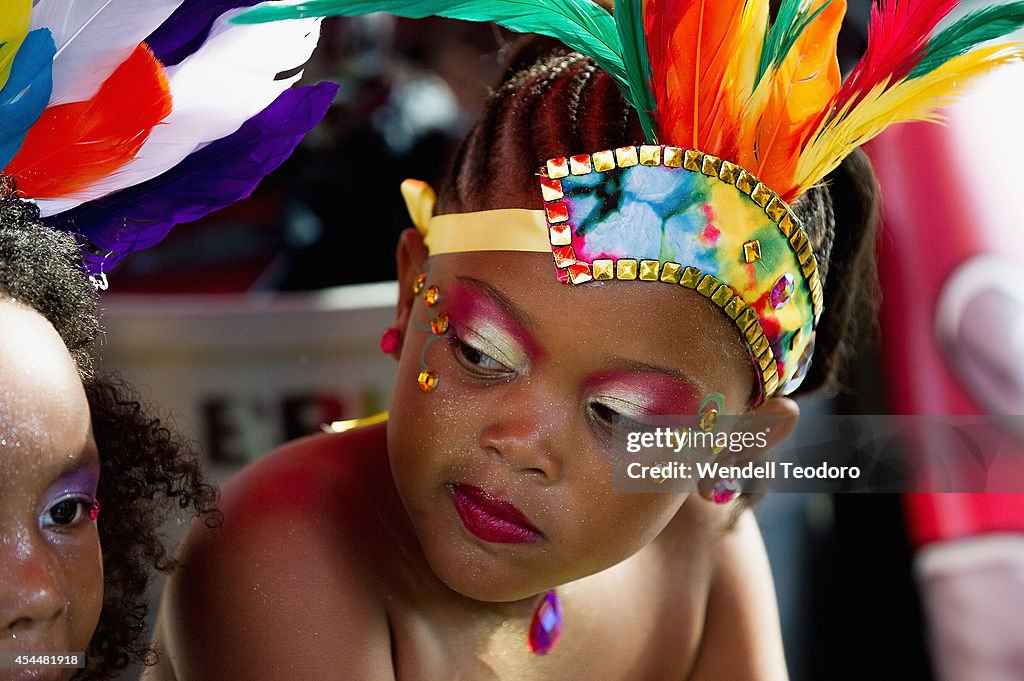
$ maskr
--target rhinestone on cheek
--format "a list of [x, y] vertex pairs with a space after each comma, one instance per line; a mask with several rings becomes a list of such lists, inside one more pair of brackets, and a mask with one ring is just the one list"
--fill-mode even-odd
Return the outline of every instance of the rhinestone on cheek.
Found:
[[420, 388], [424, 392], [430, 392], [435, 389], [439, 381], [438, 373], [430, 369], [421, 371], [418, 375], [417, 382]]

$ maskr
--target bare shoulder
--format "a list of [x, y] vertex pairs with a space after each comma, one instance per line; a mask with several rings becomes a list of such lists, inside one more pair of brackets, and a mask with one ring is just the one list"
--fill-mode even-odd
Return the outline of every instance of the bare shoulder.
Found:
[[768, 561], [760, 531], [752, 512], [745, 510], [733, 526], [715, 543], [711, 559], [713, 563], [703, 635], [697, 661], [689, 681], [707, 681], [724, 678], [741, 678], [753, 681], [786, 681], [788, 677], [784, 658], [775, 591]]
[[177, 681], [200, 681], [225, 678], [270, 679], [320, 678], [324, 669], [338, 664], [352, 670], [349, 679], [393, 679], [387, 618], [374, 565], [390, 544], [375, 538], [394, 532], [394, 494], [387, 462], [384, 427], [371, 427], [347, 433], [306, 438], [276, 450], [238, 474], [221, 490], [222, 527], [193, 526], [180, 551], [181, 564], [165, 590], [158, 629], [158, 648]]

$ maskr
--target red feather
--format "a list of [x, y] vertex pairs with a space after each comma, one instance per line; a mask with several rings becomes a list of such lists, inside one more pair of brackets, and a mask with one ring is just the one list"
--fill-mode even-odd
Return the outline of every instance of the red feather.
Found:
[[15, 177], [21, 192], [34, 198], [55, 198], [68, 195], [116, 171], [136, 155], [154, 127], [171, 113], [169, 86], [161, 64], [143, 42], [132, 54], [103, 84], [92, 99], [48, 108], [29, 132], [19, 152], [5, 169], [5, 173]]
[[866, 52], [837, 94], [833, 104], [838, 107], [857, 102], [874, 86], [884, 80], [894, 83], [905, 77], [920, 60], [924, 49], [936, 25], [956, 7], [960, 0], [881, 0], [880, 5], [873, 5]]

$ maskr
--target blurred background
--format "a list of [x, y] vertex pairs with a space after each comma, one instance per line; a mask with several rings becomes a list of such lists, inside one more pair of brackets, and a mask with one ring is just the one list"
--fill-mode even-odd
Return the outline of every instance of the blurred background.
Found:
[[[102, 298], [107, 336], [101, 351], [104, 365], [120, 372], [200, 447], [207, 472], [218, 482], [287, 439], [317, 432], [331, 421], [369, 415], [387, 407], [395, 363], [377, 350], [381, 331], [392, 323], [396, 295], [394, 257], [399, 232], [410, 225], [397, 187], [407, 176], [439, 184], [449, 159], [502, 72], [502, 60], [517, 36], [495, 27], [436, 19], [413, 21], [375, 15], [327, 21], [304, 82], [335, 81], [342, 86], [330, 112], [290, 159], [249, 198], [205, 219], [176, 227], [160, 246], [130, 256], [110, 276], [111, 289]], [[879, 251], [884, 306], [879, 323], [864, 319], [855, 362], [837, 397], [803, 402], [803, 413], [922, 414], [1024, 413], [1018, 358], [1024, 356], [1024, 301], [1009, 283], [1024, 276], [1024, 223], [1016, 196], [1024, 176], [1021, 170], [1024, 71], [1015, 67], [951, 110], [947, 127], [907, 125], [892, 129], [869, 148], [887, 198]], [[1024, 681], [1024, 547], [1024, 501], [1012, 495], [837, 495], [769, 494], [757, 507], [775, 575], [792, 681], [863, 679]], [[851, 0], [839, 52], [847, 68], [865, 47], [869, 2]], [[949, 302], [948, 282], [968, 270], [975, 273], [957, 280], [956, 306]], [[978, 366], [956, 364], [964, 356], [983, 359]], [[159, 598], [160, 583], [154, 586], [151, 620]], [[174, 540], [185, 528], [167, 529]]]

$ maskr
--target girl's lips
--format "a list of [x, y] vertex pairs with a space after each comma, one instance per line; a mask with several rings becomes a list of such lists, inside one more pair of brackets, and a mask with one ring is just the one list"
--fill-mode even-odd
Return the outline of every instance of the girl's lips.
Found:
[[544, 536], [516, 507], [509, 502], [491, 495], [481, 489], [471, 485], [459, 483], [449, 485], [456, 509], [464, 525], [472, 534], [486, 541], [496, 543], [529, 543], [538, 541]]

